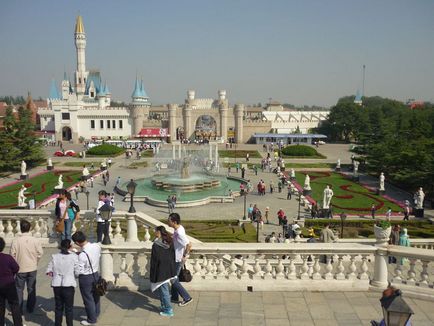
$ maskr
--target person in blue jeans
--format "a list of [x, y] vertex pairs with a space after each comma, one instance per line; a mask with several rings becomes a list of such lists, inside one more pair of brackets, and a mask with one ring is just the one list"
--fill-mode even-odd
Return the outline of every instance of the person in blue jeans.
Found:
[[[184, 228], [181, 224], [181, 219], [179, 213], [170, 213], [168, 220], [168, 225], [174, 229], [173, 240], [173, 244], [175, 252], [175, 256], [176, 274], [178, 276], [186, 260], [189, 256], [189, 252], [191, 251], [191, 244], [187, 236]], [[188, 305], [193, 300], [189, 294], [181, 284], [177, 278], [172, 284], [172, 293], [171, 298], [172, 302], [177, 303], [182, 307]], [[179, 294], [183, 299], [183, 301], [179, 302]]]
[[65, 195], [67, 202], [67, 210], [64, 221], [64, 231], [62, 234], [62, 240], [66, 239], [71, 240], [72, 232], [72, 226], [75, 221], [79, 218], [79, 215], [80, 209], [76, 202], [73, 200], [70, 192], [66, 192]]
[[174, 315], [170, 300], [170, 291], [169, 286], [171, 281], [176, 280], [176, 276], [175, 255], [172, 238], [170, 234], [168, 234], [164, 226], [158, 226], [155, 230], [155, 234], [156, 238], [153, 243], [151, 255], [151, 261], [150, 274], [151, 288], [152, 292], [158, 292], [160, 298], [161, 308], [160, 315], [170, 317]]

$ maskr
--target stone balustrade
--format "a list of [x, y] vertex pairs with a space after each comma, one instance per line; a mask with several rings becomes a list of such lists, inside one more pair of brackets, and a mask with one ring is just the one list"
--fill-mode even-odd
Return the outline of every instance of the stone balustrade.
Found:
[[37, 210], [0, 210], [0, 237], [5, 239], [6, 243], [10, 243], [14, 238], [21, 235], [20, 224], [20, 219], [25, 219], [31, 223], [32, 227], [30, 231], [35, 238], [40, 238], [43, 244], [48, 244], [49, 232], [49, 227], [51, 212], [47, 211], [42, 212]]

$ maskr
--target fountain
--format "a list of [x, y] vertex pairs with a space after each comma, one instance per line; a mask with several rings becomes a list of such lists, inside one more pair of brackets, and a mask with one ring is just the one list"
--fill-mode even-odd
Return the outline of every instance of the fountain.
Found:
[[[147, 203], [156, 206], [167, 206], [167, 199], [168, 195], [176, 194], [177, 198], [177, 207], [186, 207], [202, 205], [213, 202], [232, 202], [233, 198], [230, 193], [237, 195], [240, 187], [240, 183], [245, 183], [242, 179], [234, 177], [228, 177], [218, 174], [219, 170], [217, 144], [201, 145], [197, 146], [191, 145], [194, 149], [189, 151], [186, 146], [179, 144], [173, 144], [172, 151], [162, 150], [154, 157], [154, 163], [151, 168], [155, 167], [155, 170], [149, 171], [151, 175], [134, 181], [137, 183], [135, 198], [138, 200], [142, 199]], [[118, 193], [122, 194], [126, 194], [126, 183], [117, 188]], [[124, 200], [130, 200], [127, 195]], [[213, 150], [213, 145], [215, 145], [215, 150]], [[175, 146], [179, 146], [177, 151]]]

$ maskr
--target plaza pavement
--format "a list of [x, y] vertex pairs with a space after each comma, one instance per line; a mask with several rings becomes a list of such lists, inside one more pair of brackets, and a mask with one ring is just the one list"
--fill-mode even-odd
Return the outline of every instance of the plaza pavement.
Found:
[[[169, 318], [159, 316], [158, 311], [160, 303], [158, 298], [150, 292], [112, 291], [102, 298], [101, 307], [101, 314], [98, 325], [128, 326], [161, 325], [170, 325], [185, 326], [189, 325], [208, 326], [251, 326], [261, 325], [270, 326], [282, 326], [286, 325], [303, 326], [307, 325], [324, 326], [338, 325], [342, 326], [369, 325], [370, 319], [380, 319], [382, 314], [379, 302], [380, 292], [192, 292], [193, 302], [185, 307], [174, 306], [175, 317]], [[54, 301], [49, 277], [45, 275], [46, 267], [56, 249], [45, 249], [45, 253], [39, 264], [37, 280], [37, 307], [33, 314], [25, 314], [25, 322], [27, 326], [49, 326], [54, 324]], [[434, 317], [433, 302], [409, 298], [404, 298], [416, 313], [412, 318], [413, 326], [423, 326], [434, 325]], [[85, 316], [82, 300], [78, 288], [76, 288], [74, 304], [74, 325], [78, 325]], [[7, 325], [12, 325], [11, 316], [7, 316], [8, 320]]]

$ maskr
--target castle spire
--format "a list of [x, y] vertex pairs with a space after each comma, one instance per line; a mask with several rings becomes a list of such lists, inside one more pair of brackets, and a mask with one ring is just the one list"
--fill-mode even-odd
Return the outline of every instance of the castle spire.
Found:
[[78, 15], [76, 20], [75, 33], [85, 33], [82, 19], [81, 15]]

